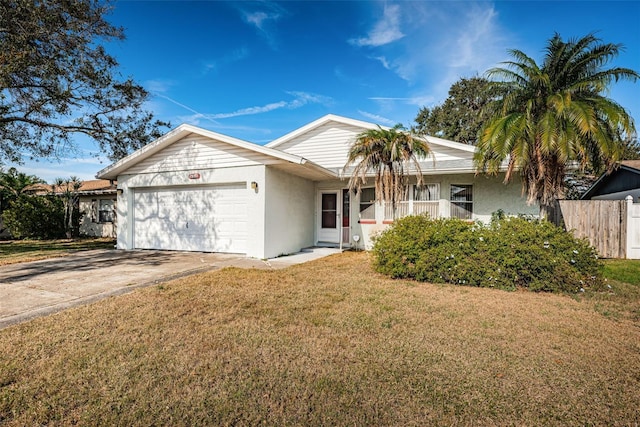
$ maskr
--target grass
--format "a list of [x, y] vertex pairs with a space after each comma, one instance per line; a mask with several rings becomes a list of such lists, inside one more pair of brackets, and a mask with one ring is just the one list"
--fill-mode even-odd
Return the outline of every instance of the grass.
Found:
[[596, 310], [605, 316], [617, 319], [625, 318], [636, 322], [640, 322], [640, 260], [607, 259], [603, 261], [604, 265], [603, 274], [608, 282], [607, 287], [611, 289], [607, 292], [597, 292], [587, 293], [584, 297], [592, 302]]
[[109, 238], [78, 238], [76, 239], [42, 240], [0, 240], [0, 265], [5, 265], [38, 260], [55, 257], [61, 257], [80, 250], [103, 249], [113, 249], [116, 240]]
[[[637, 425], [640, 421], [640, 320], [634, 317], [640, 298], [624, 286], [625, 298], [614, 298], [621, 285], [613, 280], [609, 293], [585, 293], [583, 297], [503, 291], [392, 280], [372, 272], [367, 252], [341, 254], [279, 271], [227, 269], [188, 277], [0, 330], [0, 424], [19, 425], [429, 425]], [[618, 317], [606, 316], [596, 307], [604, 302], [617, 310]]]
[[640, 285], [640, 260], [609, 259], [604, 261], [604, 276], [609, 279], [636, 285]]

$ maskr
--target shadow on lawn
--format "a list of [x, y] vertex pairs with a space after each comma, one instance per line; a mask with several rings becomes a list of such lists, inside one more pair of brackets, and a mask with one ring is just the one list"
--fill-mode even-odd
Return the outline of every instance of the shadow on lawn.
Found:
[[34, 240], [0, 240], [0, 256], [8, 256], [32, 253], [62, 252], [83, 250], [104, 249], [112, 249], [115, 243], [115, 239], [103, 238], [98, 239], [94, 238], [89, 239], [47, 240], [42, 241]]

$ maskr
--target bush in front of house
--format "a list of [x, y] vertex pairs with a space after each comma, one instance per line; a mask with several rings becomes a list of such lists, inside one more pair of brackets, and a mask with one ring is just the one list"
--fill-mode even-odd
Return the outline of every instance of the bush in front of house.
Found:
[[445, 283], [513, 290], [519, 287], [536, 291], [577, 292], [589, 286], [599, 286], [602, 282], [602, 267], [595, 251], [585, 240], [576, 239], [570, 234], [548, 222], [517, 217], [503, 218], [497, 215], [490, 225], [471, 223], [456, 219], [440, 219], [432, 220], [425, 216], [408, 216], [397, 221], [376, 239], [373, 250], [375, 268], [380, 272], [396, 278], [408, 278], [436, 283]]
[[20, 239], [24, 238], [47, 239], [51, 239], [64, 237], [65, 233], [64, 210], [63, 204], [60, 198], [53, 196], [25, 195], [23, 194], [13, 201], [10, 208], [1, 213], [5, 225], [11, 234], [13, 238]]

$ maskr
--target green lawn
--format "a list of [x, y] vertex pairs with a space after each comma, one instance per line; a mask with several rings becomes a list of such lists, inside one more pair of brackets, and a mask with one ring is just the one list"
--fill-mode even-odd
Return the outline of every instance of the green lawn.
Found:
[[62, 256], [81, 250], [102, 249], [113, 249], [116, 240], [109, 238], [79, 238], [77, 239], [41, 240], [0, 240], [0, 265], [4, 265]]
[[[399, 425], [637, 425], [640, 421], [640, 330], [638, 286], [611, 281], [610, 291], [572, 296], [503, 291], [391, 280], [372, 271], [367, 252], [341, 254], [279, 271], [226, 269], [185, 278], [0, 330], [0, 424], [12, 425]], [[603, 305], [616, 316], [603, 312]]]
[[604, 261], [604, 276], [611, 280], [614, 280], [629, 283], [635, 285], [640, 285], [640, 260], [609, 259]]

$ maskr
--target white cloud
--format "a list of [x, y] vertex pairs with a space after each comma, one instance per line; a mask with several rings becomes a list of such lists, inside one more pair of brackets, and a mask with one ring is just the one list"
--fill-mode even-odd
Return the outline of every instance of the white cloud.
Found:
[[379, 115], [360, 110], [358, 110], [358, 113], [367, 118], [374, 121], [375, 123], [380, 124], [391, 126], [395, 126], [396, 122], [390, 119], [383, 117]]
[[219, 124], [212, 117], [206, 114], [201, 113], [190, 107], [170, 97], [160, 93], [155, 93], [156, 96], [164, 99], [190, 112], [194, 113], [194, 115], [189, 123], [196, 125], [193, 121], [202, 119], [207, 120], [215, 124]]
[[279, 101], [260, 106], [255, 106], [239, 109], [232, 112], [210, 114], [206, 116], [212, 119], [222, 119], [248, 115], [260, 114], [284, 108], [289, 109], [296, 109], [309, 104], [329, 104], [333, 101], [331, 98], [315, 94], [303, 92], [296, 92], [292, 91], [286, 93], [295, 97], [292, 101]]
[[[456, 68], [477, 68], [479, 65], [484, 67], [492, 64], [487, 64], [488, 60], [492, 62], [496, 59], [496, 53], [491, 51], [496, 44], [501, 38], [496, 30], [496, 24], [497, 12], [492, 8], [488, 8], [483, 10], [479, 8], [474, 8], [474, 12], [467, 15], [466, 24], [463, 31], [458, 31], [454, 42], [455, 48], [451, 50], [448, 60], [448, 66]], [[504, 50], [501, 46], [500, 53], [504, 55]]]
[[[95, 174], [106, 165], [102, 164], [84, 162], [80, 159], [70, 159], [65, 161], [55, 162], [44, 160], [40, 162], [30, 161], [20, 165], [13, 165], [19, 171], [29, 175], [34, 175], [44, 180], [48, 183], [52, 183], [58, 178], [68, 178], [74, 176], [84, 181], [96, 179]], [[106, 164], [111, 163], [107, 160]]]
[[460, 2], [400, 2], [392, 6], [394, 21], [407, 35], [392, 45], [375, 48], [368, 54], [369, 58], [379, 61], [383, 66], [405, 82], [410, 89], [409, 97], [396, 99], [379, 97], [373, 99], [387, 106], [391, 103], [396, 102], [421, 106], [442, 102], [446, 97], [450, 86], [462, 77], [469, 77], [480, 75], [503, 59], [508, 48], [513, 46], [513, 40], [507, 31], [499, 22], [499, 16], [492, 3]]
[[254, 25], [260, 30], [264, 30], [263, 26], [265, 21], [271, 20], [275, 20], [279, 19], [280, 15], [278, 14], [269, 14], [259, 11], [261, 12], [251, 12], [253, 13], [248, 12], [244, 14], [244, 18], [246, 22]]
[[218, 70], [220, 68], [239, 61], [243, 60], [249, 56], [249, 49], [245, 47], [241, 47], [233, 50], [226, 55], [221, 58], [214, 60], [207, 60], [203, 61], [203, 71], [206, 75], [206, 73]]
[[174, 81], [165, 79], [151, 79], [153, 80], [148, 80], [143, 83], [145, 89], [150, 92], [158, 94], [166, 93], [176, 84]]
[[380, 57], [372, 57], [372, 59], [379, 61], [383, 66], [386, 69], [390, 70], [391, 68], [391, 66], [387, 59], [383, 56], [378, 56]]
[[287, 107], [288, 103], [284, 101], [278, 101], [280, 102], [271, 103], [261, 106], [256, 106], [244, 108], [228, 113], [218, 113], [210, 115], [211, 118], [216, 119], [222, 119], [236, 117], [240, 116], [260, 114]]
[[321, 95], [306, 92], [294, 91], [290, 91], [286, 94], [293, 96], [292, 100], [283, 100], [259, 106], [253, 106], [239, 109], [231, 112], [213, 113], [203, 113], [166, 95], [159, 93], [155, 93], [155, 96], [166, 100], [193, 114], [186, 116], [178, 116], [177, 119], [182, 123], [187, 123], [199, 126], [203, 121], [207, 121], [216, 125], [216, 127], [222, 127], [218, 119], [224, 119], [242, 116], [261, 114], [276, 110], [283, 109], [293, 110], [311, 104], [331, 105], [333, 102], [332, 98]]
[[351, 44], [362, 47], [367, 46], [376, 47], [386, 45], [402, 38], [405, 36], [400, 30], [400, 5], [385, 5], [382, 18], [375, 24], [372, 30], [368, 33], [366, 37], [362, 37], [348, 40]]
[[403, 97], [370, 97], [367, 99], [383, 103], [396, 102], [400, 102], [409, 105], [413, 105], [421, 107], [430, 103], [434, 102], [433, 96], [425, 95], [426, 96]]
[[[266, 1], [257, 3], [241, 2], [234, 3], [240, 11], [242, 18], [244, 22], [256, 28], [259, 32], [265, 38], [272, 49], [276, 48], [275, 28], [272, 28], [274, 24], [287, 15], [287, 11], [279, 5], [273, 2]], [[257, 9], [249, 11], [248, 7], [256, 7]]]

